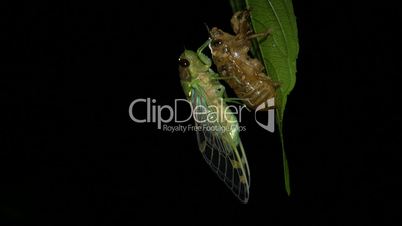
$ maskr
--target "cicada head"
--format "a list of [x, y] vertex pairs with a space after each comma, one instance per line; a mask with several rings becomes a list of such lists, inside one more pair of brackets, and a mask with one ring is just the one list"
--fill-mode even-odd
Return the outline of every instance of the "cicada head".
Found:
[[189, 50], [185, 50], [181, 55], [178, 61], [179, 63], [179, 67], [180, 77], [182, 81], [187, 81], [189, 82], [197, 77], [200, 73], [208, 71], [209, 67], [209, 65], [204, 64], [199, 58], [197, 54], [194, 52]]
[[188, 96], [190, 95], [191, 85], [193, 81], [197, 80], [197, 78], [201, 73], [205, 73], [209, 70], [210, 64], [206, 64], [201, 61], [198, 55], [194, 52], [189, 50], [185, 50], [181, 55], [178, 60], [179, 66], [179, 73], [182, 85], [185, 92]]
[[215, 56], [221, 56], [221, 57], [227, 54], [228, 54], [229, 46], [232, 41], [235, 37], [215, 27], [210, 30], [210, 36], [211, 42], [209, 46], [211, 50], [212, 55]]

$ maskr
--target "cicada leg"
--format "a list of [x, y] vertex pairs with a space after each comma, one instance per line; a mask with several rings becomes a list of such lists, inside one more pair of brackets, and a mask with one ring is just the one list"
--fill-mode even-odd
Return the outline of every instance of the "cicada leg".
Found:
[[268, 29], [267, 31], [259, 33], [257, 33], [247, 36], [247, 39], [250, 39], [248, 40], [252, 39], [262, 37], [261, 40], [265, 40], [272, 32], [272, 29]]
[[223, 97], [225, 94], [225, 87], [223, 85], [219, 84], [216, 89], [217, 93], [217, 94], [219, 97]]
[[236, 35], [237, 34], [246, 35], [252, 32], [249, 21], [250, 15], [250, 11], [248, 8], [247, 10], [241, 11], [236, 12], [232, 17], [231, 20], [231, 24], [232, 28]]
[[211, 43], [211, 39], [208, 39], [203, 45], [198, 48], [197, 53], [198, 58], [206, 65], [208, 65], [210, 67], [212, 64], [211, 60], [205, 55], [202, 53], [205, 48]]

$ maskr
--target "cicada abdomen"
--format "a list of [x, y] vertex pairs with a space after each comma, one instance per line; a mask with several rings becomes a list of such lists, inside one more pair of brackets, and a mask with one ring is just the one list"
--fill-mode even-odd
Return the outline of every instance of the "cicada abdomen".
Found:
[[253, 34], [248, 21], [249, 10], [236, 12], [232, 17], [231, 22], [235, 35], [232, 35], [221, 30], [215, 27], [210, 30], [210, 37], [212, 41], [209, 46], [211, 50], [213, 60], [219, 73], [222, 77], [234, 91], [239, 98], [244, 100], [244, 102], [249, 108], [256, 109], [259, 105], [276, 96], [276, 90], [279, 86], [279, 84], [271, 80], [271, 78], [264, 73], [264, 66], [258, 59], [252, 58], [248, 55], [251, 45], [250, 39], [266, 34]]

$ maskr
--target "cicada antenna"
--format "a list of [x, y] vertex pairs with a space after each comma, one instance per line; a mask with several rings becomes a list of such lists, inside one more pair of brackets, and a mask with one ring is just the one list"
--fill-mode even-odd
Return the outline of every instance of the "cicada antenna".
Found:
[[206, 27], [208, 34], [210, 34], [210, 29], [208, 25], [206, 25], [208, 24], [204, 22], [204, 26]]

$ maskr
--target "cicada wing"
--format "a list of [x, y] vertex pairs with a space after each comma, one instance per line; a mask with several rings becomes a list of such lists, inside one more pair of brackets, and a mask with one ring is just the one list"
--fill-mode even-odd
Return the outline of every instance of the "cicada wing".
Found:
[[223, 127], [220, 123], [214, 122], [208, 122], [207, 117], [207, 112], [202, 112], [201, 108], [207, 111], [210, 109], [205, 97], [202, 92], [202, 90], [194, 90], [192, 93], [192, 101], [193, 107], [198, 106], [204, 106], [199, 108], [198, 114], [194, 114], [195, 123], [198, 129], [196, 131], [199, 148], [205, 160], [210, 167], [227, 186], [243, 203], [247, 203], [249, 196], [250, 176], [248, 164], [244, 150], [240, 140], [236, 145], [227, 134], [218, 129]]

